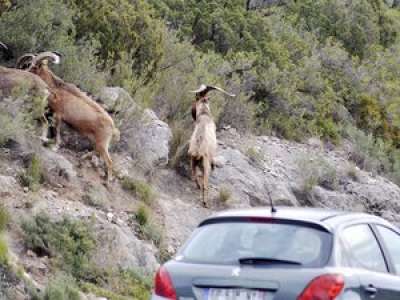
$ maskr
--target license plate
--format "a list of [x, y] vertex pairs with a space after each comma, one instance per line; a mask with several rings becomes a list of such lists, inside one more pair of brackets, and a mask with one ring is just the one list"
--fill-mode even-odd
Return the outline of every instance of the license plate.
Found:
[[245, 289], [224, 289], [210, 288], [204, 290], [204, 300], [272, 300], [271, 293], [264, 291]]

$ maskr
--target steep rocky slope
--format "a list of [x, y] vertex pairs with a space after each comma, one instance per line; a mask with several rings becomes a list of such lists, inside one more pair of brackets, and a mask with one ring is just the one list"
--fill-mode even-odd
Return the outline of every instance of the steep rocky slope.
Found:
[[[96, 247], [91, 258], [91, 264], [104, 269], [134, 269], [151, 276], [162, 260], [174, 253], [201, 219], [220, 209], [269, 205], [271, 200], [278, 205], [328, 207], [351, 210], [372, 212], [400, 224], [400, 188], [385, 178], [361, 170], [348, 160], [354, 150], [346, 143], [339, 147], [328, 147], [315, 138], [302, 145], [273, 137], [240, 135], [234, 128], [227, 127], [219, 132], [218, 166], [211, 176], [211, 209], [202, 208], [199, 199], [199, 193], [189, 178], [187, 162], [183, 161], [178, 164], [177, 170], [168, 167], [168, 145], [173, 134], [167, 124], [159, 120], [154, 112], [135, 106], [134, 120], [127, 124], [121, 124], [122, 141], [113, 147], [112, 156], [119, 175], [107, 188], [104, 184], [102, 164], [95, 158], [82, 158], [90, 147], [75, 133], [66, 127], [62, 130], [65, 134], [63, 149], [56, 153], [34, 141], [21, 139], [0, 150], [0, 195], [11, 216], [11, 223], [7, 229], [7, 239], [11, 254], [11, 260], [31, 282], [36, 288], [43, 288], [53, 275], [50, 261], [47, 256], [27, 250], [23, 232], [20, 227], [22, 220], [44, 212], [53, 220], [59, 220], [66, 216], [75, 220], [88, 220], [96, 240]], [[154, 189], [155, 198], [150, 204], [153, 220], [163, 237], [160, 241], [145, 239], [138, 231], [138, 221], [133, 217], [143, 201], [123, 184], [126, 179], [143, 181]], [[39, 157], [44, 176], [44, 182], [36, 192], [20, 185], [20, 175], [26, 167], [26, 161], [34, 152]], [[5, 291], [15, 299], [27, 299], [25, 288], [20, 281], [1, 269], [0, 291]], [[116, 109], [129, 94], [119, 88], [105, 88], [101, 94], [105, 107]]]

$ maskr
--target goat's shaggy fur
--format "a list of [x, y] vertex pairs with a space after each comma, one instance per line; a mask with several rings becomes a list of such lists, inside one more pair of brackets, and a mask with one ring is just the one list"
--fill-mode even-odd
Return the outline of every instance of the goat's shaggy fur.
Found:
[[202, 193], [202, 197], [203, 205], [207, 207], [208, 205], [208, 181], [212, 167], [214, 164], [214, 158], [216, 154], [217, 145], [216, 132], [216, 126], [211, 114], [209, 105], [208, 98], [204, 97], [197, 100], [195, 106], [194, 112], [196, 116], [196, 121], [194, 131], [191, 137], [188, 151], [191, 161], [192, 177], [196, 182]]
[[74, 128], [81, 134], [89, 138], [95, 145], [96, 150], [105, 162], [107, 167], [107, 180], [110, 181], [112, 177], [112, 161], [108, 149], [112, 138], [119, 140], [119, 131], [115, 126], [113, 120], [107, 112], [98, 104], [90, 98], [73, 84], [67, 83], [58, 77], [48, 68], [47, 59], [53, 57], [50, 55], [43, 54], [37, 58], [33, 60], [32, 65], [29, 69], [32, 73], [36, 74], [45, 81], [53, 94], [49, 98], [49, 107], [55, 113], [56, 129], [56, 149], [60, 146], [61, 140], [60, 129], [62, 121], [66, 122]]

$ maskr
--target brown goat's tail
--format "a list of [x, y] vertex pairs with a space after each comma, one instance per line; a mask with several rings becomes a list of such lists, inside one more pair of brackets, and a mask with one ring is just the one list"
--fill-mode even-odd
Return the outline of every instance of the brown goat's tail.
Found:
[[118, 128], [114, 127], [113, 130], [113, 141], [116, 142], [120, 141], [120, 132]]

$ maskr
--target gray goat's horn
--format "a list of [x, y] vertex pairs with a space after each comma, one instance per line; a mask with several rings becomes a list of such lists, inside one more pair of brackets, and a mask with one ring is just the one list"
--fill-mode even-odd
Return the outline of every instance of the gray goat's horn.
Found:
[[211, 91], [213, 90], [217, 90], [231, 97], [235, 97], [235, 95], [230, 93], [229, 93], [221, 88], [214, 86], [202, 84], [201, 85], [197, 90], [191, 91], [190, 92], [197, 94], [206, 94]]

